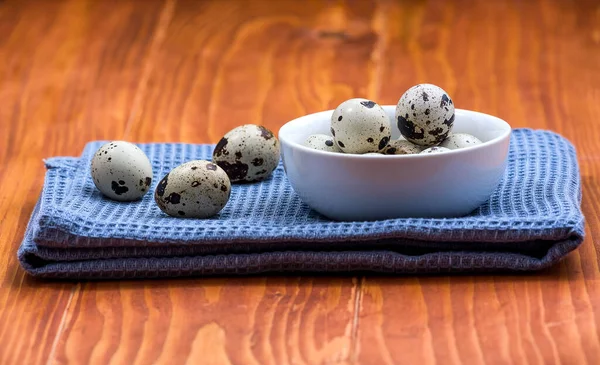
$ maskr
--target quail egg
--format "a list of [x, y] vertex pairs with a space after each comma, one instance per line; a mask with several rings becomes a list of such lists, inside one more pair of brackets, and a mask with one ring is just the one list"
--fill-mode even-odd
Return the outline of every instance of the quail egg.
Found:
[[263, 126], [251, 124], [247, 124], [235, 128], [228, 132], [218, 143], [213, 152], [212, 160], [226, 172], [232, 183], [241, 182], [254, 182], [263, 180], [270, 176], [274, 169], [278, 166], [280, 158], [280, 148], [279, 141], [271, 131]]
[[426, 149], [419, 153], [422, 154], [434, 154], [446, 152], [451, 150], [449, 149], [444, 147], [438, 146], [434, 146]]
[[316, 134], [309, 136], [306, 140], [304, 145], [307, 147], [318, 150], [331, 152], [335, 152], [337, 153], [342, 152], [340, 148], [335, 144], [333, 139], [331, 136], [324, 134]]
[[391, 131], [389, 118], [381, 106], [374, 102], [366, 99], [358, 98], [354, 98], [343, 102], [337, 107], [333, 113], [331, 121], [331, 131], [335, 142], [343, 152], [348, 153], [362, 154], [370, 152], [379, 152], [386, 147], [390, 139]]
[[458, 149], [465, 148], [477, 145], [483, 143], [478, 138], [472, 135], [464, 133], [453, 133], [444, 140], [440, 145], [441, 146], [450, 149]]
[[402, 154], [417, 154], [421, 152], [423, 148], [408, 141], [403, 139], [399, 139], [390, 142], [384, 149], [382, 153], [387, 155]]
[[399, 100], [395, 111], [395, 115], [400, 132], [406, 139], [416, 144], [427, 147], [440, 144], [449, 134], [453, 127], [455, 116], [455, 108], [452, 100], [445, 91], [436, 85], [428, 84], [419, 84], [406, 91]]
[[383, 153], [373, 152], [368, 152], [370, 153], [366, 153], [362, 155], [377, 155], [381, 156], [382, 154]]
[[153, 175], [152, 166], [148, 158], [142, 150], [134, 144], [123, 141], [112, 141], [101, 146], [91, 160], [91, 173], [92, 179], [96, 187], [104, 196], [117, 201], [132, 201], [140, 199], [147, 193], [151, 184]]
[[225, 171], [217, 165], [209, 161], [201, 160], [196, 160], [179, 165], [169, 172], [158, 184], [154, 196], [156, 203], [163, 212], [171, 216], [193, 218], [208, 218], [217, 214], [224, 208], [230, 198], [231, 190], [230, 181]]

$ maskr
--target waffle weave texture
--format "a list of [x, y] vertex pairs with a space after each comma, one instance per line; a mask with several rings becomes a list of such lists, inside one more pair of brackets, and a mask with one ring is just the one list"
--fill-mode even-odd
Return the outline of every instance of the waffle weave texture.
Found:
[[566, 139], [552, 132], [515, 128], [511, 138], [508, 166], [502, 181], [487, 203], [466, 217], [441, 219], [394, 219], [372, 222], [337, 222], [326, 219], [302, 203], [289, 184], [281, 164], [269, 180], [258, 183], [233, 186], [230, 201], [217, 217], [205, 220], [173, 218], [162, 213], [154, 202], [153, 192], [159, 179], [180, 163], [195, 159], [210, 159], [213, 146], [184, 144], [138, 144], [153, 163], [154, 175], [151, 191], [141, 201], [124, 203], [107, 200], [96, 190], [89, 173], [90, 160], [103, 141], [88, 143], [80, 157], [54, 157], [45, 161], [47, 170], [42, 193], [29, 222], [18, 256], [22, 267], [32, 275], [45, 278], [86, 279], [148, 278], [279, 272], [352, 272], [419, 273], [501, 271], [534, 271], [553, 265], [582, 242], [584, 233], [584, 218], [581, 211], [581, 186], [576, 151]]

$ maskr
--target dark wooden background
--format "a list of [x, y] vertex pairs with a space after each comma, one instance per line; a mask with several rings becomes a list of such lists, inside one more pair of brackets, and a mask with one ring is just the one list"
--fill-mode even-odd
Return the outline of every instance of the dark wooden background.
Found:
[[[600, 9], [599, 1], [522, 0], [399, 1], [169, 0], [0, 0], [0, 364], [357, 364], [600, 364], [600, 276], [598, 255], [600, 230]], [[275, 130], [291, 118], [330, 108], [351, 97], [368, 97], [382, 104], [394, 104], [407, 88], [422, 81], [440, 85], [453, 96], [456, 106], [498, 115], [515, 127], [545, 128], [559, 132], [574, 142], [578, 150], [584, 190], [583, 208], [588, 222], [584, 245], [556, 267], [540, 273], [516, 276], [362, 277], [268, 277], [77, 283], [36, 281], [27, 276], [18, 266], [16, 252], [44, 179], [43, 157], [79, 154], [86, 141], [98, 139], [123, 139], [135, 142], [161, 141], [216, 142], [226, 131], [243, 123], [261, 123]]]

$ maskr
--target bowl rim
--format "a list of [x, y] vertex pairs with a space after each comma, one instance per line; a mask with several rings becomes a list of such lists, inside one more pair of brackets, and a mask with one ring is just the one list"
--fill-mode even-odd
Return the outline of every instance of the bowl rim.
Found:
[[[465, 109], [456, 108], [455, 112], [471, 114], [477, 114], [486, 118], [492, 118], [497, 120], [505, 129], [502, 134], [490, 140], [471, 147], [451, 150], [442, 153], [422, 154], [399, 154], [389, 155], [381, 154], [377, 155], [373, 154], [354, 154], [334, 152], [313, 149], [302, 144], [291, 140], [285, 137], [286, 130], [293, 123], [297, 122], [302, 119], [314, 118], [321, 114], [327, 114], [332, 113], [336, 109], [331, 109], [305, 115], [291, 120], [285, 123], [278, 131], [278, 138], [281, 142], [289, 145], [293, 148], [298, 149], [307, 153], [313, 153], [319, 155], [327, 156], [331, 158], [346, 159], [373, 159], [396, 160], [400, 159], [405, 160], [423, 158], [442, 158], [445, 156], [450, 156], [483, 150], [500, 143], [508, 138], [512, 132], [512, 127], [504, 120], [496, 116], [477, 111]], [[383, 108], [395, 108], [395, 105], [382, 105]]]

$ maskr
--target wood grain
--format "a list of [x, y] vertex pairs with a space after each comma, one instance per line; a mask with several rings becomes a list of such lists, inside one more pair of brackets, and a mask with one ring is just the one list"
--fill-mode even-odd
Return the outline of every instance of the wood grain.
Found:
[[0, 364], [27, 364], [46, 363], [53, 355], [76, 289], [71, 283], [46, 283], [30, 279], [18, 266], [16, 252], [41, 188], [44, 174], [42, 158], [54, 155], [77, 155], [88, 140], [121, 138], [153, 30], [162, 9], [161, 3], [56, 1], [0, 2], [0, 279]]
[[360, 311], [358, 360], [364, 364], [453, 364], [474, 363], [497, 364], [589, 364], [600, 362], [600, 340], [598, 245], [593, 238], [598, 237], [598, 169], [600, 161], [596, 150], [600, 136], [598, 130], [600, 77], [591, 59], [600, 60], [600, 6], [591, 2], [564, 3], [547, 1], [505, 2], [460, 2], [385, 3], [395, 21], [387, 23], [387, 47], [383, 57], [382, 78], [391, 82], [383, 84], [380, 99], [385, 103], [394, 103], [398, 90], [418, 82], [430, 82], [446, 87], [461, 108], [478, 110], [500, 116], [514, 126], [557, 130], [575, 143], [579, 153], [584, 186], [584, 211], [588, 223], [587, 238], [582, 247], [557, 267], [540, 275], [489, 277], [389, 278], [363, 278]]
[[151, 363], [170, 364], [191, 363], [230, 364], [339, 363], [348, 357], [350, 349], [350, 332], [356, 294], [352, 280], [343, 278], [289, 278], [207, 279], [170, 281], [103, 283], [85, 284], [78, 290], [63, 333], [57, 347], [56, 359], [57, 363], [82, 363], [103, 364], [112, 363], [145, 364]]
[[[168, 12], [170, 19], [167, 29], [158, 29], [161, 39], [153, 59], [145, 93], [140, 99], [140, 113], [133, 118], [127, 128], [125, 138], [142, 141], [216, 142], [228, 130], [242, 123], [261, 123], [275, 130], [284, 122], [308, 111], [317, 111], [367, 89], [368, 78], [351, 80], [338, 91], [318, 86], [330, 79], [343, 81], [343, 74], [369, 68], [373, 36], [368, 27], [344, 37], [355, 37], [355, 47], [341, 53], [354, 60], [352, 64], [334, 57], [335, 50], [344, 46], [335, 32], [343, 33], [350, 23], [366, 23], [371, 18], [372, 9], [365, 3], [349, 15], [342, 7], [329, 7], [324, 3], [305, 4], [294, 1], [276, 7], [270, 2], [179, 2]], [[312, 363], [336, 363], [348, 360], [356, 298], [356, 281], [349, 277], [338, 280], [320, 279], [269, 280], [257, 282], [246, 280], [229, 280], [222, 282], [224, 293], [248, 293], [238, 308], [234, 294], [225, 295], [208, 307], [203, 299], [215, 290], [211, 281], [194, 281], [195, 294], [190, 303], [190, 286], [171, 286], [152, 291], [145, 295], [147, 301], [152, 302], [166, 296], [177, 301], [177, 311], [154, 322], [168, 332], [182, 332], [162, 339], [141, 358], [123, 355], [114, 337], [101, 337], [103, 333], [117, 333], [124, 327], [122, 318], [95, 326], [88, 326], [98, 314], [100, 303], [113, 303], [113, 297], [122, 291], [120, 283], [106, 283], [100, 292], [95, 286], [78, 291], [80, 303], [58, 346], [57, 359], [61, 362], [88, 362], [91, 357], [101, 365], [116, 356], [116, 362], [182, 364], [213, 348], [214, 357], [204, 360], [208, 363], [259, 364]], [[79, 326], [84, 326], [85, 332], [98, 336], [94, 343], [105, 347], [105, 357], [92, 356], [95, 349], [81, 350], [80, 343]], [[323, 20], [339, 17], [334, 29]], [[204, 314], [189, 320], [189, 312], [200, 312]], [[238, 320], [224, 320], [241, 310]], [[297, 90], [301, 79], [308, 85]], [[115, 310], [100, 311], [103, 316]], [[133, 311], [128, 318], [138, 318]], [[327, 59], [319, 59], [324, 51]]]
[[[318, 1], [168, 0], [160, 1], [0, 0], [0, 334], [0, 364], [110, 364], [355, 364], [596, 364], [600, 359], [600, 299], [598, 245], [596, 237], [600, 237], [600, 133], [598, 129], [600, 114], [600, 5], [595, 1], [392, 1]], [[358, 96], [372, 98], [382, 104], [394, 104], [405, 89], [419, 82], [437, 83], [451, 93], [458, 107], [492, 113], [506, 119], [514, 127], [550, 128], [568, 137], [578, 149], [583, 183], [587, 238], [582, 247], [559, 265], [544, 272], [520, 276], [358, 277], [265, 277], [77, 283], [42, 282], [28, 278], [18, 266], [15, 254], [42, 184], [42, 157], [78, 154], [86, 142], [96, 139], [124, 139], [141, 142], [154, 141], [215, 142], [228, 130], [242, 123], [263, 123], [274, 130], [293, 117], [333, 107], [345, 99]]]

